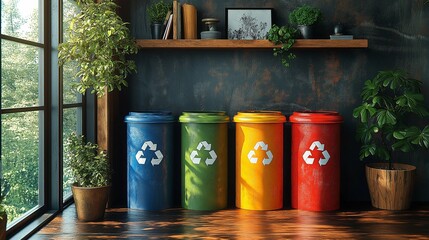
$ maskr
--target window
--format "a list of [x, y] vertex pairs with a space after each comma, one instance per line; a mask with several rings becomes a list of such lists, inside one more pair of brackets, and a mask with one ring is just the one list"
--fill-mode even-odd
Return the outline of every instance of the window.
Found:
[[63, 166], [63, 142], [70, 132], [85, 133], [84, 121], [85, 117], [84, 98], [71, 90], [71, 83], [76, 80], [74, 76], [75, 67], [69, 64], [62, 69], [58, 68], [56, 50], [59, 42], [63, 41], [63, 29], [67, 26], [67, 22], [77, 9], [75, 5], [75, 0], [1, 0], [1, 139], [1, 148], [0, 176], [9, 186], [9, 192], [4, 201], [8, 216], [8, 229], [16, 233], [26, 222], [39, 216], [48, 210], [59, 210], [71, 196], [70, 189], [67, 183], [68, 175]]

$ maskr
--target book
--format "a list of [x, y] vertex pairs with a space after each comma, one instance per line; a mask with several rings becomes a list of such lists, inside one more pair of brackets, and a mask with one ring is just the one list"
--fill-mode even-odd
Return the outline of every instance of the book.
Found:
[[177, 30], [178, 24], [178, 2], [177, 0], [173, 0], [173, 39], [177, 39], [178, 37], [177, 31], [178, 29]]
[[197, 39], [197, 11], [196, 7], [190, 4], [184, 2], [183, 7], [183, 26], [184, 38], [187, 39]]
[[180, 1], [178, 4], [177, 19], [178, 17], [177, 32], [177, 39], [181, 39], [183, 38], [182, 35], [182, 7]]
[[169, 18], [172, 13], [172, 12], [173, 11], [169, 10], [166, 15], [163, 25], [164, 25], [164, 27], [167, 25]]
[[170, 34], [171, 30], [173, 15], [174, 14], [170, 14], [168, 21], [166, 25], [163, 37], [164, 41], [166, 38], [167, 40]]
[[330, 39], [333, 40], [351, 40], [353, 39], [353, 35], [330, 35]]

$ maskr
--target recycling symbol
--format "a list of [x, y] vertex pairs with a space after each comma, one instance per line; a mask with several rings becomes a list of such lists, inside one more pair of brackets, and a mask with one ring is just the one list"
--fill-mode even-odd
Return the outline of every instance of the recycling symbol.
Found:
[[322, 166], [327, 164], [330, 158], [330, 155], [328, 151], [324, 149], [324, 144], [323, 144], [319, 141], [314, 141], [311, 145], [309, 149], [310, 150], [305, 151], [303, 155], [303, 160], [308, 164], [313, 164], [314, 160], [315, 160], [312, 156], [312, 155], [311, 151], [315, 150], [316, 146], [317, 148], [317, 150], [321, 152], [323, 156], [323, 159], [322, 156], [319, 160], [319, 165]]
[[145, 142], [144, 142], [141, 148], [142, 149], [138, 151], [135, 157], [139, 164], [143, 165], [145, 164], [147, 159], [144, 154], [147, 148], [149, 148], [150, 151], [153, 151], [156, 157], [157, 158], [153, 157], [151, 160], [151, 162], [152, 166], [160, 164], [163, 158], [163, 155], [160, 150], [157, 150], [157, 144], [155, 144], [151, 141], [147, 141]]
[[211, 150], [211, 144], [207, 143], [207, 141], [203, 141], [199, 143], [197, 147], [197, 150], [193, 150], [190, 155], [190, 157], [193, 163], [195, 164], [199, 164], [202, 158], [198, 157], [198, 153], [204, 146], [204, 150], [209, 152], [210, 158], [207, 157], [205, 161], [206, 165], [213, 165], [217, 158], [217, 155], [215, 151], [213, 150]]
[[267, 144], [262, 141], [260, 141], [256, 143], [253, 149], [254, 150], [250, 150], [247, 156], [248, 156], [249, 161], [254, 164], [256, 164], [258, 160], [258, 159], [256, 156], [255, 150], [256, 151], [260, 149], [258, 148], [260, 148], [265, 151], [267, 158], [264, 158], [262, 161], [263, 165], [267, 165], [270, 164], [273, 159], [273, 155], [271, 151], [269, 150], [268, 149], [268, 144]]

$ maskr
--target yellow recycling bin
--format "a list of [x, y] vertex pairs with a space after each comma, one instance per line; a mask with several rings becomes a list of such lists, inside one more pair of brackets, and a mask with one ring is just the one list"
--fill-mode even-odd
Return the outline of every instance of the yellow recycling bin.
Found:
[[236, 207], [251, 210], [268, 210], [279, 209], [283, 207], [283, 138], [284, 122], [286, 122], [286, 117], [279, 112], [275, 111], [248, 111], [244, 112], [238, 112], [234, 119], [236, 123]]

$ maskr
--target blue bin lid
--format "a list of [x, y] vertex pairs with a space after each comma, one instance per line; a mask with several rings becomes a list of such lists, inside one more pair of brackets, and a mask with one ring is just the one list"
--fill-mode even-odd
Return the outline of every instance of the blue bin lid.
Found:
[[173, 116], [171, 112], [167, 111], [144, 111], [140, 112], [129, 112], [129, 115], [125, 116], [125, 122], [130, 123], [164, 123], [175, 122], [176, 118]]

